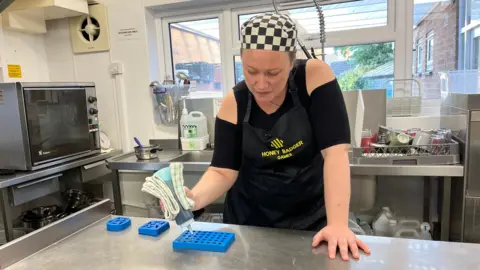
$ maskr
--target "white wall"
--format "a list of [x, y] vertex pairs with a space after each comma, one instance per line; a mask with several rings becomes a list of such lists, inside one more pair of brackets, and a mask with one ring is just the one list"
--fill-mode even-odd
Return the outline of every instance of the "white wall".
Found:
[[[3, 81], [7, 82], [14, 81], [29, 81], [40, 82], [49, 81], [49, 74], [45, 44], [45, 36], [40, 34], [31, 34], [8, 30], [5, 30], [0, 26], [0, 55]], [[8, 78], [7, 65], [9, 64], [21, 65], [22, 70], [22, 78]]]
[[[99, 106], [99, 115], [103, 130], [108, 134], [115, 147], [123, 147], [127, 151], [132, 149], [134, 136], [145, 142], [153, 138], [176, 138], [176, 128], [166, 128], [156, 125], [154, 119], [155, 110], [154, 103], [149, 87], [151, 80], [157, 79], [155, 72], [151, 73], [149, 69], [158, 67], [158, 60], [154, 50], [155, 44], [148, 45], [147, 34], [146, 11], [142, 1], [118, 0], [105, 0], [101, 2], [107, 7], [111, 49], [107, 52], [80, 54], [72, 54], [69, 28], [67, 19], [48, 21], [47, 26], [46, 42], [47, 44], [48, 66], [50, 70], [52, 80], [61, 81], [92, 81], [96, 83]], [[139, 31], [135, 39], [122, 39], [116, 34], [119, 29], [136, 27]], [[123, 64], [124, 73], [114, 78], [110, 75], [109, 68], [112, 62]], [[151, 24], [148, 31], [154, 33], [154, 19], [150, 14], [147, 21]]]

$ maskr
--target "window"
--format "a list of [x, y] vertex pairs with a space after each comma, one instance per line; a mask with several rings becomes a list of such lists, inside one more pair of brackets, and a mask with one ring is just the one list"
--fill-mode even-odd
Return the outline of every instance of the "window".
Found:
[[434, 46], [434, 36], [433, 32], [430, 32], [427, 37], [426, 44], [426, 72], [432, 72], [433, 70], [433, 64]]
[[[322, 8], [325, 19], [325, 30], [328, 32], [366, 28], [379, 27], [387, 25], [387, 0], [365, 0], [361, 1], [356, 1], [337, 4], [323, 5]], [[304, 33], [310, 34], [319, 32], [319, 24], [318, 11], [313, 5], [312, 7], [301, 8], [282, 10], [282, 13], [288, 14], [291, 18], [297, 21]], [[261, 13], [240, 14], [238, 22], [239, 29], [241, 29], [242, 24], [250, 18]]]
[[[161, 79], [181, 74], [186, 75], [197, 82], [197, 92], [225, 93], [231, 89], [233, 85], [243, 80], [243, 74], [240, 56], [240, 29], [242, 24], [250, 18], [255, 15], [274, 11], [271, 2], [251, 2], [237, 1], [236, 3], [215, 5], [211, 4], [199, 8], [192, 5], [191, 9], [178, 5], [178, 10], [172, 5], [168, 11], [153, 10], [156, 19], [160, 21], [162, 27], [156, 40], [161, 41], [162, 47], [158, 50], [163, 53], [165, 57], [160, 56], [160, 63], [159, 74]], [[327, 54], [332, 57], [338, 57], [338, 61], [351, 62], [348, 55], [344, 56], [337, 52], [335, 48], [347, 45], [352, 50], [365, 46], [372, 48], [378, 45], [377, 49], [381, 50], [381, 44], [388, 44], [390, 51], [394, 50], [393, 44], [406, 38], [404, 34], [395, 32], [395, 22], [399, 23], [396, 14], [398, 9], [395, 0], [336, 0], [322, 6], [325, 19], [325, 29], [327, 33], [327, 42], [326, 46], [330, 48]], [[313, 5], [313, 1], [277, 1], [281, 12], [288, 14], [297, 22], [300, 37], [308, 49], [316, 47], [317, 55], [321, 55], [319, 49], [319, 22], [317, 10]], [[370, 66], [350, 75], [353, 81], [347, 89], [359, 89], [360, 82], [373, 81], [373, 79], [359, 78], [364, 75], [371, 75], [377, 79], [378, 71], [374, 71], [378, 66]], [[393, 57], [382, 63], [388, 74], [381, 74], [387, 76], [393, 76], [393, 69], [397, 70], [398, 76], [404, 78], [406, 69], [400, 67], [405, 65], [405, 59], [400, 58], [394, 64]], [[367, 90], [368, 84], [362, 84]], [[365, 74], [371, 70], [372, 74]], [[354, 80], [359, 80], [357, 85]]]
[[458, 66], [458, 58], [457, 53], [459, 25], [459, 10], [465, 0], [458, 1], [440, 0], [414, 0], [413, 29], [412, 27], [413, 42], [412, 46], [416, 48], [416, 54], [413, 58], [413, 77], [420, 85], [421, 95], [423, 99], [428, 99], [437, 100], [441, 98], [441, 80], [439, 72], [450, 70], [456, 70]]
[[480, 1], [478, 0], [467, 0], [467, 6], [469, 14], [468, 13], [467, 22], [469, 24], [471, 24], [480, 22]]
[[480, 67], [480, 37], [476, 37], [475, 39], [474, 37], [474, 55], [473, 59], [474, 63], [473, 65], [473, 69], [479, 69]]
[[[343, 91], [358, 90], [381, 89], [385, 87], [387, 90], [387, 97], [393, 97], [393, 92], [392, 85], [386, 82], [394, 78], [394, 42], [388, 42], [386, 43], [379, 43], [363, 45], [344, 46], [329, 48], [325, 48], [326, 57], [326, 61], [330, 66], [335, 74]], [[235, 81], [238, 83], [244, 79], [243, 75], [241, 57], [235, 55]], [[297, 54], [297, 58], [305, 58], [302, 51]], [[320, 56], [321, 50], [315, 49], [316, 56]]]
[[[326, 32], [349, 30], [386, 26], [387, 24], [387, 9], [388, 5], [387, 0], [364, 0], [335, 4], [323, 5], [322, 7], [325, 19], [325, 28]], [[319, 32], [319, 22], [317, 9], [314, 7], [309, 7], [307, 8], [289, 9], [288, 12], [293, 19], [296, 20], [305, 31], [310, 34]]]
[[244, 76], [243, 72], [242, 61], [240, 56], [234, 56], [234, 64], [235, 80], [235, 84], [237, 84], [245, 79]]
[[416, 64], [417, 62], [417, 66], [416, 68], [417, 74], [421, 74], [423, 70], [423, 45], [421, 41], [422, 40], [417, 40], [416, 51], [417, 59]]
[[218, 18], [171, 23], [169, 24], [170, 44], [173, 74], [177, 77], [181, 74], [188, 76], [192, 81], [196, 81], [196, 91], [222, 91], [222, 73], [219, 22]]

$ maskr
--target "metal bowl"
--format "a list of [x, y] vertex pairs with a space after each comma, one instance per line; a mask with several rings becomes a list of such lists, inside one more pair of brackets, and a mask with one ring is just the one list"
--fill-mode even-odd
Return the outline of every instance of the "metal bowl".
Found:
[[157, 151], [158, 152], [162, 150], [158, 145], [153, 145], [151, 146], [146, 146], [140, 147], [138, 146], [134, 147], [135, 154], [137, 158], [141, 160], [145, 160], [154, 159], [158, 157]]

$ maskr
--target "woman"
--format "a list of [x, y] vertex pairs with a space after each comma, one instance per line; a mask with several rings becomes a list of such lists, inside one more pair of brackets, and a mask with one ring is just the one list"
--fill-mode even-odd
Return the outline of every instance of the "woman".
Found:
[[350, 194], [350, 175], [348, 155], [350, 136], [348, 118], [342, 94], [332, 71], [327, 64], [318, 60], [300, 61], [294, 67], [297, 31], [295, 24], [288, 16], [268, 13], [251, 18], [242, 26], [242, 58], [245, 81], [238, 84], [227, 94], [218, 113], [215, 125], [215, 149], [211, 166], [199, 182], [191, 191], [187, 189], [187, 195], [195, 201], [195, 209], [203, 208], [228, 191], [225, 204], [224, 222], [235, 224], [319, 231], [313, 239], [312, 246], [316, 246], [323, 241], [328, 242], [329, 257], [333, 259], [338, 245], [342, 259], [349, 260], [348, 249], [352, 252], [354, 259], [359, 257], [358, 247], [369, 253], [368, 247], [357, 238], [348, 227], [348, 218]]

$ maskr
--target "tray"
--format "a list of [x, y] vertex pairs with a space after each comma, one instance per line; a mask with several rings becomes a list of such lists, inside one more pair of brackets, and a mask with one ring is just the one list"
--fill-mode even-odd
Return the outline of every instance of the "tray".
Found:
[[235, 239], [235, 234], [228, 232], [197, 231], [193, 231], [193, 234], [188, 231], [184, 231], [173, 243], [173, 249], [178, 251], [179, 250], [196, 250], [203, 251], [222, 252], [226, 252], [231, 245]]
[[396, 146], [392, 146], [376, 147], [372, 146], [366, 147], [357, 147], [353, 148], [353, 157], [352, 162], [355, 164], [390, 165], [452, 165], [460, 163], [459, 144], [453, 140], [449, 143], [441, 144], [418, 145]]
[[156, 237], [170, 228], [170, 226], [168, 222], [164, 221], [158, 221], [154, 220], [147, 223], [138, 228], [138, 234], [152, 236]]
[[108, 231], [122, 231], [130, 227], [131, 223], [131, 219], [126, 217], [117, 217], [112, 219], [107, 222], [106, 227]]

